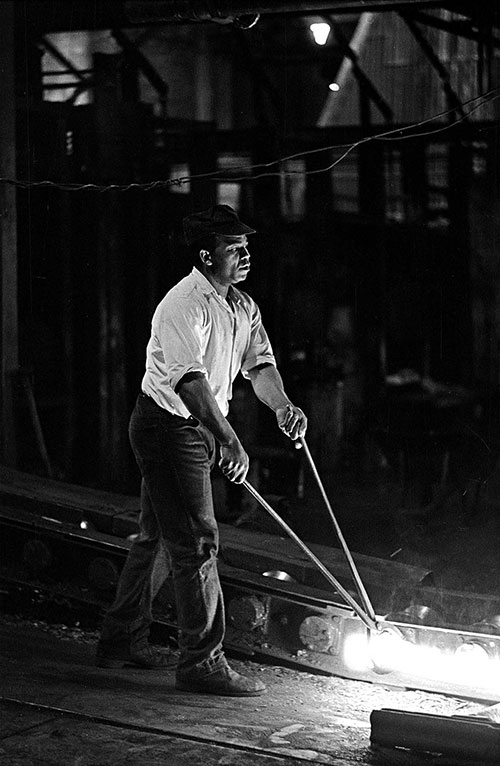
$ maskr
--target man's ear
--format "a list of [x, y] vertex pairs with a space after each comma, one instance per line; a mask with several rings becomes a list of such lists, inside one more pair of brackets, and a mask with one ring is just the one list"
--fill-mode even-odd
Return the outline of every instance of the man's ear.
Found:
[[202, 261], [205, 265], [212, 265], [212, 261], [211, 260], [209, 251], [205, 250], [200, 250], [199, 254]]

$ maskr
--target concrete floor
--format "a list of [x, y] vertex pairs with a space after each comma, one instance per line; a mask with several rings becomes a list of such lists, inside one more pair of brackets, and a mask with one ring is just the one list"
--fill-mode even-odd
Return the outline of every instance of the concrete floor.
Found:
[[386, 764], [450, 764], [441, 758], [405, 751], [376, 750], [370, 747], [370, 711], [385, 708], [448, 715], [474, 713], [482, 705], [440, 695], [395, 689], [235, 659], [231, 662], [236, 669], [264, 680], [269, 690], [261, 698], [235, 699], [178, 692], [173, 687], [174, 671], [106, 670], [92, 666], [96, 635], [5, 616], [0, 616], [0, 761], [3, 766], [55, 766], [61, 764], [79, 766], [125, 766], [164, 764], [171, 766], [296, 766], [310, 762], [336, 766]]

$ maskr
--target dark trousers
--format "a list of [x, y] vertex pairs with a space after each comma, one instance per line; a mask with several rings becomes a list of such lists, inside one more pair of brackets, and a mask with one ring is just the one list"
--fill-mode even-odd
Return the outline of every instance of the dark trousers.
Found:
[[223, 662], [222, 644], [225, 630], [224, 606], [217, 568], [218, 530], [214, 515], [210, 477], [216, 454], [215, 440], [210, 432], [194, 418], [186, 419], [170, 414], [145, 395], [140, 393], [131, 417], [129, 428], [130, 442], [142, 475], [140, 533], [133, 543], [121, 574], [114, 603], [108, 611], [103, 625], [102, 640], [111, 640], [121, 632], [142, 637], [152, 621], [152, 601], [160, 583], [155, 575], [163, 570], [166, 575], [165, 558], [169, 559], [175, 592], [180, 650], [179, 669], [186, 670], [199, 666], [201, 671], [214, 669]]

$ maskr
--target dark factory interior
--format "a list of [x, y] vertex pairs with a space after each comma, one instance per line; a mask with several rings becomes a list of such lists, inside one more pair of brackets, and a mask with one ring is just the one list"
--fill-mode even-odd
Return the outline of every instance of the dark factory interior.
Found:
[[[242, 287], [258, 304], [288, 396], [308, 416], [307, 440], [288, 440], [240, 373], [234, 381], [228, 419], [250, 457], [248, 477], [256, 496], [214, 467], [211, 480], [216, 518], [221, 528], [220, 562], [232, 644], [242, 663], [251, 654], [291, 668], [282, 688], [319, 669], [328, 682], [377, 684], [377, 669], [349, 668], [339, 648], [360, 615], [342, 612], [346, 575], [363, 576], [378, 615], [414, 631], [443, 630], [442, 646], [476, 646], [500, 663], [500, 3], [469, 0], [101, 0], [5, 0], [0, 3], [0, 254], [1, 408], [0, 451], [0, 617], [44, 621], [41, 604], [67, 606], [76, 569], [88, 571], [73, 587], [76, 602], [92, 591], [96, 630], [113, 596], [126, 550], [137, 531], [141, 477], [129, 443], [128, 422], [141, 386], [153, 313], [161, 298], [193, 268], [183, 234], [183, 218], [213, 205], [228, 205], [257, 232], [248, 239], [252, 268]], [[353, 763], [385, 763], [353, 740], [338, 749], [302, 744], [299, 735], [287, 749], [279, 738], [259, 753], [247, 743], [225, 761], [206, 750], [204, 764]], [[499, 703], [500, 686], [477, 680], [473, 692], [455, 678], [418, 680], [400, 669], [396, 687]], [[288, 539], [287, 527], [328, 562], [342, 607], [332, 606], [327, 584]], [[156, 628], [158, 644], [175, 644], [175, 618], [167, 592]], [[272, 606], [282, 598], [296, 605], [311, 597], [329, 604], [299, 617]], [[14, 732], [14, 711], [4, 700], [28, 694], [28, 679], [14, 678], [0, 691]], [[12, 749], [12, 763], [63, 763], [30, 755]], [[170, 765], [198, 764], [194, 755], [171, 750]], [[302, 643], [290, 645], [282, 627], [297, 622]], [[458, 749], [438, 751], [466, 757], [468, 748], [457, 733]], [[262, 584], [272, 569], [278, 579], [276, 594]], [[262, 507], [261, 498], [284, 519], [285, 527]], [[489, 645], [467, 638], [467, 632], [488, 635]], [[372, 742], [388, 744], [373, 721]], [[85, 553], [62, 553], [63, 539]], [[103, 701], [90, 714], [109, 715]], [[444, 705], [445, 716], [462, 709]]]

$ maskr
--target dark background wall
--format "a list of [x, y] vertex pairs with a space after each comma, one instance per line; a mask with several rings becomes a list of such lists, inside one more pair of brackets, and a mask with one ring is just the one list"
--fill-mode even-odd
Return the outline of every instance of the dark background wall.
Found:
[[[23, 183], [17, 186], [20, 374], [17, 380], [14, 412], [19, 443], [17, 467], [107, 489], [136, 491], [138, 478], [127, 443], [127, 420], [141, 381], [151, 315], [158, 300], [188, 269], [181, 233], [181, 216], [219, 201], [229, 201], [259, 232], [252, 242], [253, 269], [246, 288], [259, 301], [289, 392], [311, 415], [310, 440], [325, 471], [349, 450], [361, 465], [374, 440], [391, 461], [408, 435], [476, 432], [470, 455], [481, 462], [483, 442], [496, 455], [495, 419], [499, 369], [498, 214], [498, 48], [457, 34], [457, 16], [447, 11], [432, 12], [448, 29], [420, 25], [447, 76], [443, 75], [397, 12], [337, 16], [327, 47], [316, 47], [308, 30], [313, 15], [262, 17], [251, 30], [223, 23], [174, 24], [54, 32], [43, 28], [28, 2], [16, 14], [17, 176]], [[255, 420], [244, 418], [253, 406], [239, 381], [234, 414], [246, 442], [260, 447], [277, 443], [268, 414], [259, 410]], [[364, 38], [349, 69], [345, 46], [363, 26]], [[328, 91], [328, 83], [343, 72], [339, 92]], [[372, 137], [393, 129], [390, 141]]]

